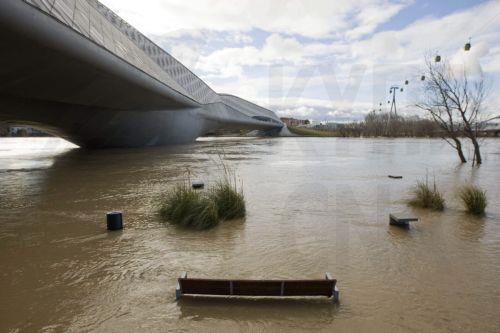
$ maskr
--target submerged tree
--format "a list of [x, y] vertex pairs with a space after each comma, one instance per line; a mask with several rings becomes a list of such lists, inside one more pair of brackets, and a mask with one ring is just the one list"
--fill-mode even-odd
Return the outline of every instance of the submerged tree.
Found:
[[464, 136], [471, 140], [474, 150], [473, 163], [481, 164], [482, 160], [478, 138], [478, 132], [485, 126], [483, 102], [485, 95], [484, 77], [480, 73], [472, 79], [465, 66], [458, 70], [445, 61], [436, 62], [428, 56], [426, 60], [424, 91], [422, 100], [415, 105], [419, 108], [426, 111], [441, 130], [441, 137], [453, 147], [455, 148], [462, 163], [466, 162], [461, 139]]

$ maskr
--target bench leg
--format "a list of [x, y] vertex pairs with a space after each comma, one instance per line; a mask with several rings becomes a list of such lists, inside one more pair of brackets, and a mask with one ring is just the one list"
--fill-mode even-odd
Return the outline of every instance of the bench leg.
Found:
[[177, 300], [179, 300], [182, 296], [182, 292], [180, 288], [179, 289], [179, 285], [176, 289], [175, 293], [176, 299]]
[[[332, 294], [332, 301], [333, 303], [337, 303], [339, 302], [339, 298], [340, 294], [339, 290], [336, 284], [335, 285]], [[328, 280], [332, 280], [332, 277], [330, 273], [328, 272], [326, 272], [325, 277]]]
[[[176, 300], [179, 300], [182, 296], [182, 289], [180, 280], [178, 280], [176, 288]], [[182, 272], [180, 278], [180, 279], [184, 279], [187, 278], [187, 272]]]
[[340, 292], [337, 286], [334, 287], [333, 295], [332, 299], [333, 303], [338, 303], [340, 299]]

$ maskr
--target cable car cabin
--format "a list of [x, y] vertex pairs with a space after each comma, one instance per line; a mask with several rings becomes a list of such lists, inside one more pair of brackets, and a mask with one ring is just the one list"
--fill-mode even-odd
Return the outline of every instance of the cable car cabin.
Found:
[[425, 76], [423, 74], [421, 77], [421, 81], [424, 81], [425, 80]]
[[405, 85], [408, 85], [409, 83], [409, 81], [407, 80], [405, 80]]
[[464, 49], [465, 51], [469, 51], [471, 47], [471, 43], [469, 42], [465, 44]]
[[435, 62], [440, 62], [441, 60], [441, 56], [440, 55], [436, 55], [435, 60]]

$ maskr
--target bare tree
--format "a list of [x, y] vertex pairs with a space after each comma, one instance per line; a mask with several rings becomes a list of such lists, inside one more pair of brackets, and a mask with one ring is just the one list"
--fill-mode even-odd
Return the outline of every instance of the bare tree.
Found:
[[478, 138], [478, 133], [486, 122], [482, 120], [484, 111], [483, 106], [485, 95], [484, 78], [481, 74], [471, 80], [465, 66], [460, 70], [456, 70], [447, 62], [435, 62], [428, 56], [426, 61], [424, 91], [422, 100], [415, 105], [419, 108], [426, 111], [440, 128], [442, 132], [442, 138], [455, 148], [462, 163], [466, 162], [460, 138], [464, 136], [471, 140], [474, 150], [473, 163], [481, 164], [482, 160]]

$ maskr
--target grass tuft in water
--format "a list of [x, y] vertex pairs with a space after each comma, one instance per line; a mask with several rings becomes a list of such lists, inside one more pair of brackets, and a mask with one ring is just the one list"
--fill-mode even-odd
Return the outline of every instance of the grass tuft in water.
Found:
[[470, 184], [469, 185], [465, 185], [460, 188], [458, 195], [462, 202], [467, 212], [474, 215], [484, 215], [486, 206], [487, 206], [487, 201], [486, 192], [477, 186]]
[[238, 191], [236, 184], [231, 183], [226, 177], [226, 180], [218, 182], [214, 186], [210, 191], [210, 196], [214, 202], [217, 208], [219, 217], [224, 220], [227, 220], [245, 217], [246, 211], [244, 195], [242, 191]]
[[196, 229], [207, 229], [216, 226], [220, 220], [227, 220], [245, 217], [246, 212], [245, 201], [243, 191], [238, 189], [237, 182], [237, 178], [234, 172], [224, 161], [220, 153], [218, 166], [222, 169], [224, 177], [219, 181], [204, 191], [196, 190], [191, 187], [191, 183], [188, 170], [187, 180], [168, 191], [159, 201], [159, 214], [162, 219], [170, 223]]
[[160, 201], [160, 207], [159, 212], [162, 219], [176, 225], [198, 229], [207, 229], [213, 227], [219, 223], [218, 209], [214, 201], [201, 192], [192, 189], [187, 183], [183, 183], [176, 186], [168, 192], [164, 196]]
[[408, 202], [409, 205], [414, 207], [430, 209], [440, 211], [444, 210], [444, 199], [441, 193], [437, 190], [435, 182], [432, 188], [428, 184], [428, 182], [424, 182], [418, 181], [412, 191], [413, 196]]

